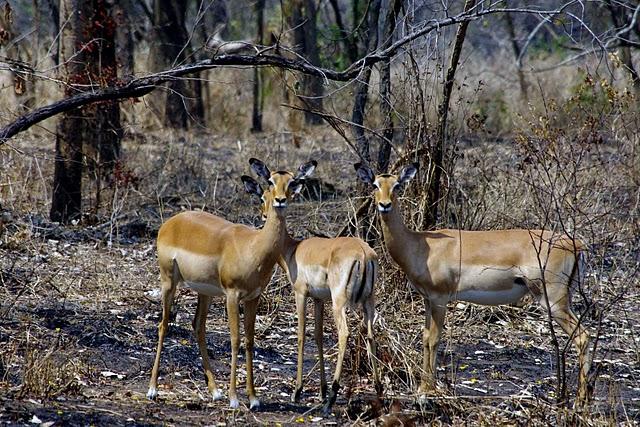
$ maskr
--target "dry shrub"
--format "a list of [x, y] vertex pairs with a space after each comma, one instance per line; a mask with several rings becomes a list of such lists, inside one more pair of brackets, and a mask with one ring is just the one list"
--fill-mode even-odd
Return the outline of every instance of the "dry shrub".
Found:
[[22, 383], [17, 397], [51, 398], [62, 395], [72, 395], [80, 393], [83, 382], [80, 378], [86, 374], [87, 368], [82, 362], [56, 350], [45, 351], [37, 349], [28, 349], [24, 355], [23, 364]]

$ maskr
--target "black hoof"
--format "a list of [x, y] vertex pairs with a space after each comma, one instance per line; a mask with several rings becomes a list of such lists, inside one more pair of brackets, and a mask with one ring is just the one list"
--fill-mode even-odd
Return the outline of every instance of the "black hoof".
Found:
[[298, 403], [300, 401], [301, 391], [302, 393], [302, 388], [298, 388], [292, 393], [291, 397], [291, 401], [294, 403]]

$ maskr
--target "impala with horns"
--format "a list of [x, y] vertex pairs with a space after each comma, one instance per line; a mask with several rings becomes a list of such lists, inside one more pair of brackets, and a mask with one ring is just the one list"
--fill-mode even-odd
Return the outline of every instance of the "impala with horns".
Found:
[[[324, 402], [323, 413], [328, 414], [336, 400], [349, 333], [346, 312], [347, 306], [362, 307], [364, 316], [363, 322], [367, 330], [367, 352], [373, 373], [376, 392], [381, 396], [382, 390], [376, 360], [373, 326], [375, 312], [374, 295], [374, 285], [377, 273], [377, 253], [362, 239], [352, 237], [326, 238], [314, 237], [303, 240], [295, 240], [287, 233], [285, 237], [278, 263], [286, 273], [294, 289], [298, 323], [297, 341], [298, 351], [296, 385], [292, 398], [293, 402], [298, 402], [303, 388], [303, 371], [306, 313], [306, 301], [309, 296], [314, 300], [314, 336], [317, 347], [321, 386], [320, 395]], [[332, 309], [335, 323], [338, 333], [338, 357], [331, 387], [327, 392], [323, 352], [323, 333], [324, 301], [332, 301]], [[272, 173], [266, 167], [259, 170], [255, 169], [259, 176], [268, 181], [271, 179]], [[263, 217], [269, 209], [269, 201], [263, 199], [262, 209]]]
[[[254, 390], [253, 371], [254, 328], [259, 297], [269, 282], [286, 237], [286, 226], [284, 213], [288, 200], [302, 188], [302, 179], [314, 171], [314, 161], [301, 166], [297, 174], [282, 171], [274, 173], [270, 178], [272, 184], [267, 192], [263, 192], [259, 184], [250, 176], [242, 176], [245, 191], [262, 197], [268, 206], [264, 228], [257, 230], [243, 225], [232, 223], [214, 215], [200, 211], [190, 211], [179, 213], [164, 223], [158, 232], [157, 249], [161, 280], [162, 310], [157, 351], [149, 386], [147, 397], [153, 400], [157, 395], [157, 384], [160, 360], [164, 340], [168, 327], [172, 302], [178, 285], [182, 284], [198, 292], [198, 302], [193, 325], [200, 352], [209, 390], [214, 400], [222, 398], [222, 393], [215, 382], [206, 347], [205, 334], [205, 324], [212, 297], [225, 296], [231, 340], [231, 368], [229, 392], [230, 408], [237, 408], [239, 404], [236, 391], [236, 368], [240, 343], [239, 332], [239, 304], [244, 302], [244, 322], [247, 372], [246, 385], [251, 409], [259, 408], [259, 403]], [[253, 168], [261, 168], [264, 164], [256, 159], [250, 159]]]
[[578, 284], [584, 271], [584, 244], [567, 236], [543, 230], [460, 231], [448, 229], [418, 232], [410, 230], [404, 225], [398, 204], [397, 192], [417, 174], [417, 164], [405, 166], [399, 175], [383, 174], [375, 176], [369, 167], [359, 163], [354, 165], [359, 179], [374, 187], [374, 198], [381, 221], [385, 244], [391, 256], [405, 273], [412, 285], [425, 298], [426, 310], [425, 327], [423, 333], [423, 372], [419, 393], [423, 394], [435, 388], [436, 378], [436, 357], [448, 301], [459, 300], [486, 305], [496, 305], [514, 303], [528, 293], [532, 294], [560, 327], [570, 336], [578, 352], [580, 369], [578, 381], [578, 402], [586, 403], [588, 396], [588, 373], [590, 366], [589, 335], [570, 307], [571, 287]]

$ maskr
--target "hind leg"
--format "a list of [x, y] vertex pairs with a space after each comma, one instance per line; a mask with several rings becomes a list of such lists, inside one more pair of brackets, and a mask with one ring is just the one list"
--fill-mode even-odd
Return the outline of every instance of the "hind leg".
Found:
[[174, 261], [173, 272], [170, 276], [161, 269], [161, 291], [162, 317], [158, 329], [158, 341], [155, 360], [152, 370], [147, 394], [147, 398], [152, 400], [157, 397], [157, 385], [161, 355], [162, 350], [165, 337], [168, 330], [172, 304], [179, 279], [179, 274], [177, 265]]
[[559, 325], [572, 341], [578, 353], [579, 373], [578, 381], [577, 406], [582, 406], [588, 403], [589, 398], [588, 383], [588, 375], [591, 363], [591, 358], [589, 344], [590, 339], [587, 331], [580, 323], [578, 318], [569, 306], [569, 294], [565, 294], [555, 295], [553, 291], [558, 288], [559, 287], [547, 285], [548, 297], [541, 295], [540, 302], [543, 307], [547, 309], [547, 298], [549, 302], [549, 311], [554, 321]]
[[339, 389], [340, 388], [339, 383], [343, 366], [344, 357], [349, 335], [346, 318], [346, 308], [344, 304], [337, 304], [334, 300], [333, 309], [335, 323], [338, 333], [338, 357], [331, 387], [328, 391], [328, 395], [323, 408], [323, 413], [326, 415], [330, 414], [332, 407], [336, 400]]
[[320, 380], [320, 398], [325, 400], [327, 393], [327, 388], [324, 362], [323, 339], [324, 308], [324, 302], [318, 299], [314, 299], [314, 337], [317, 348]]
[[588, 375], [591, 363], [591, 358], [589, 344], [590, 339], [587, 331], [580, 323], [577, 317], [568, 306], [564, 310], [552, 311], [553, 318], [556, 322], [572, 340], [575, 347], [578, 353], [579, 375], [578, 379], [577, 406], [583, 406], [587, 404], [589, 400], [588, 381]]
[[370, 297], [364, 304], [363, 308], [364, 310], [364, 321], [366, 325], [367, 333], [367, 350], [368, 356], [371, 366], [373, 372], [375, 389], [378, 396], [382, 396], [382, 385], [380, 379], [380, 373], [377, 366], [377, 359], [376, 346], [373, 331], [373, 324], [375, 312], [373, 297]]
[[211, 297], [199, 294], [196, 312], [193, 322], [193, 328], [197, 341], [207, 382], [208, 389], [213, 399], [218, 400], [223, 397], [221, 390], [217, 387], [211, 367], [208, 353], [206, 345], [206, 324], [207, 316], [211, 303]]

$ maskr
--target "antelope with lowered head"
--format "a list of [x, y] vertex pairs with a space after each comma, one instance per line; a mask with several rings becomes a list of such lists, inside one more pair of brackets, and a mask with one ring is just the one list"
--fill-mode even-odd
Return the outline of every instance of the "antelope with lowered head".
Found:
[[[205, 334], [205, 324], [212, 297], [225, 296], [231, 340], [231, 367], [229, 393], [230, 408], [235, 408], [239, 406], [236, 390], [236, 367], [240, 343], [239, 332], [239, 304], [244, 302], [244, 321], [247, 373], [246, 385], [251, 409], [257, 409], [260, 404], [255, 393], [253, 381], [253, 360], [255, 320], [259, 297], [271, 278], [276, 261], [282, 250], [286, 235], [285, 210], [288, 200], [302, 188], [302, 179], [312, 172], [316, 162], [310, 162], [300, 167], [298, 174], [283, 171], [273, 174], [270, 188], [265, 193], [255, 179], [243, 175], [242, 180], [246, 191], [262, 197], [268, 205], [265, 226], [259, 230], [233, 223], [212, 214], [200, 211], [190, 211], [179, 213], [165, 222], [158, 232], [157, 249], [161, 280], [162, 317], [159, 327], [157, 351], [147, 394], [148, 399], [155, 399], [157, 395], [157, 384], [161, 354], [164, 340], [168, 327], [172, 302], [178, 285], [182, 284], [198, 292], [198, 302], [193, 326], [200, 351], [209, 390], [214, 400], [222, 399], [223, 394], [215, 382], [206, 347]], [[251, 159], [252, 166], [259, 167], [263, 163], [256, 159]]]
[[588, 334], [570, 307], [570, 287], [578, 283], [584, 270], [584, 244], [570, 237], [543, 230], [521, 230], [467, 231], [447, 229], [417, 232], [408, 229], [403, 221], [398, 204], [398, 191], [417, 174], [417, 164], [405, 166], [399, 175], [385, 174], [375, 175], [369, 167], [357, 162], [354, 166], [360, 179], [373, 187], [375, 204], [379, 214], [386, 246], [391, 256], [405, 273], [412, 285], [425, 298], [426, 314], [423, 336], [423, 372], [419, 393], [424, 394], [436, 387], [436, 357], [448, 301], [459, 300], [486, 305], [496, 305], [514, 303], [528, 293], [532, 294], [560, 327], [570, 336], [578, 352], [580, 368], [578, 382], [578, 403], [586, 403], [588, 399], [588, 374], [591, 362]]
[[[314, 336], [318, 351], [318, 358], [320, 377], [320, 395], [324, 402], [323, 412], [328, 415], [336, 399], [349, 334], [346, 313], [347, 306], [362, 307], [364, 316], [363, 322], [367, 330], [367, 351], [374, 377], [376, 392], [380, 395], [382, 391], [376, 361], [373, 325], [375, 311], [374, 296], [374, 286], [378, 267], [376, 254], [367, 243], [358, 238], [352, 237], [327, 238], [313, 237], [303, 240], [296, 240], [286, 233], [278, 263], [286, 273], [294, 289], [298, 324], [297, 338], [298, 349], [296, 386], [291, 400], [298, 403], [303, 386], [303, 371], [306, 313], [306, 301], [309, 296], [314, 300]], [[331, 299], [334, 319], [338, 333], [338, 356], [331, 389], [327, 391], [323, 353], [323, 331], [324, 303]], [[260, 177], [269, 182], [273, 175], [267, 168], [259, 170], [254, 168]], [[268, 201], [263, 200], [262, 211], [264, 218], [269, 208]]]

